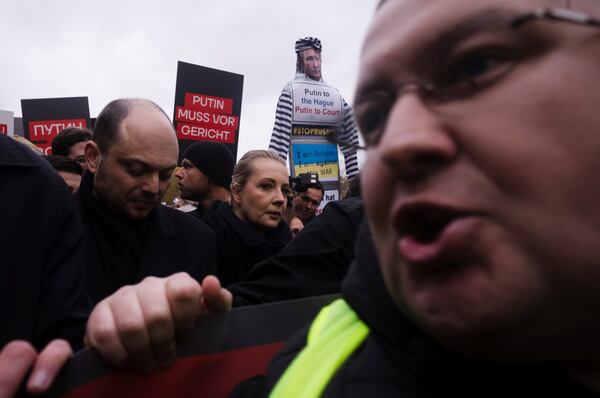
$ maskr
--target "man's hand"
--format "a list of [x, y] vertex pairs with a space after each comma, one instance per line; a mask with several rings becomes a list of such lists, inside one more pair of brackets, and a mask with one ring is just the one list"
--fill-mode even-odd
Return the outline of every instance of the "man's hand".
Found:
[[138, 285], [124, 287], [99, 303], [94, 309], [88, 321], [85, 341], [86, 345], [94, 347], [105, 359], [114, 364], [119, 365], [130, 363], [139, 371], [148, 372], [158, 367], [169, 367], [176, 356], [175, 341], [190, 338], [197, 314], [208, 312], [222, 312], [231, 308], [232, 296], [230, 292], [222, 288], [218, 279], [212, 276], [206, 277], [200, 285], [186, 273], [178, 273], [165, 278], [147, 277]]
[[70, 345], [65, 340], [54, 340], [47, 345], [42, 352], [38, 355], [33, 347], [28, 342], [22, 341], [12, 341], [5, 346], [0, 353], [0, 398], [12, 397], [16, 392], [21, 383], [24, 381], [29, 370], [33, 367], [32, 371], [27, 383], [27, 391], [30, 393], [40, 393], [46, 391], [72, 353]]

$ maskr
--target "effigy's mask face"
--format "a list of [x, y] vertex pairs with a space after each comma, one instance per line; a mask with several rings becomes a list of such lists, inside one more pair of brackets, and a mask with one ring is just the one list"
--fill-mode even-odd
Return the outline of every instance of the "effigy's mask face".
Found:
[[557, 2], [532, 1], [449, 1], [388, 0], [377, 11], [363, 47], [354, 109], [368, 152], [361, 179], [367, 212], [388, 290], [409, 316], [444, 343], [471, 354], [494, 358], [572, 355], [572, 347], [553, 344], [569, 335], [580, 336], [583, 325], [597, 333], [600, 328], [583, 309], [587, 300], [600, 300], [596, 287], [600, 280], [600, 212], [595, 204], [600, 200], [600, 191], [595, 170], [600, 166], [600, 118], [596, 117], [600, 96], [600, 33], [598, 20], [588, 16], [600, 14], [597, 3], [582, 1], [584, 13], [543, 7]]
[[305, 74], [310, 78], [314, 80], [321, 80], [321, 53], [311, 48], [302, 52], [302, 56]]

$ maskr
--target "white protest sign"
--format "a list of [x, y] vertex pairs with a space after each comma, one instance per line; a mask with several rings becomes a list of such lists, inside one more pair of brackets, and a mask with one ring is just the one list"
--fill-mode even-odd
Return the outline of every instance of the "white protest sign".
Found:
[[326, 84], [315, 82], [291, 82], [293, 110], [292, 111], [292, 122], [295, 124], [340, 125], [342, 121], [342, 98], [337, 89]]
[[10, 136], [14, 136], [14, 112], [8, 111], [0, 110], [0, 134], [2, 134]]

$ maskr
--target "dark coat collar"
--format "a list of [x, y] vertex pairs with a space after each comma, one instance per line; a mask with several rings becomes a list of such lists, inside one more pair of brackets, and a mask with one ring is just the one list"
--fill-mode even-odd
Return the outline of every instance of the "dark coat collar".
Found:
[[291, 236], [288, 239], [289, 229], [286, 223], [282, 220], [276, 228], [272, 230], [268, 230], [263, 234], [260, 233], [250, 225], [239, 218], [233, 211], [230, 205], [227, 203], [219, 201], [217, 205], [215, 205], [215, 211], [221, 215], [235, 232], [239, 235], [242, 240], [247, 247], [255, 247], [267, 241], [282, 241], [284, 244], [290, 240]]
[[175, 226], [167, 213], [172, 210], [160, 205], [154, 210], [138, 225], [119, 215], [115, 214], [93, 195], [94, 174], [86, 172], [82, 180], [79, 191], [75, 194], [80, 207], [88, 242], [87, 272], [89, 277], [88, 292], [93, 301], [97, 302], [124, 284], [130, 284], [148, 275], [160, 275], [166, 264], [171, 264], [177, 256], [177, 238]]
[[26, 146], [15, 141], [10, 137], [0, 134], [0, 167], [38, 167], [42, 158], [27, 147]]

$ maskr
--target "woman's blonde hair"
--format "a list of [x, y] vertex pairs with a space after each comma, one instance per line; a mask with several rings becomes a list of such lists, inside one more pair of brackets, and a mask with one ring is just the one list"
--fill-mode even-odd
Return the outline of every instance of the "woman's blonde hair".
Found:
[[232, 176], [232, 180], [230, 188], [232, 192], [238, 192], [242, 190], [246, 184], [253, 171], [253, 162], [258, 159], [265, 158], [274, 160], [280, 163], [285, 167], [285, 162], [278, 154], [270, 150], [253, 150], [244, 154], [234, 167]]

